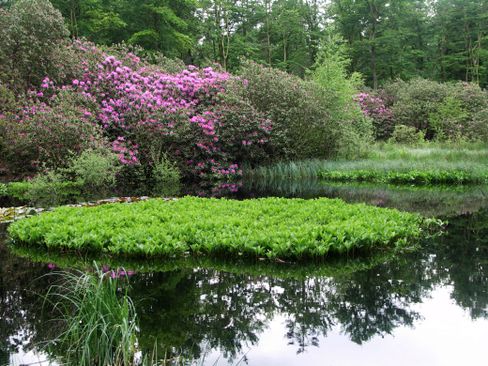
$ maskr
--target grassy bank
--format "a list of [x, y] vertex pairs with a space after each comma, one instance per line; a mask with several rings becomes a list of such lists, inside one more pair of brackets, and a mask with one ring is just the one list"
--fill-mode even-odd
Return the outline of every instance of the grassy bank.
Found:
[[243, 201], [186, 197], [181, 199], [170, 201], [155, 199], [128, 205], [116, 204], [82, 208], [64, 207], [13, 223], [8, 230], [15, 243], [44, 246], [58, 249], [132, 256], [180, 256], [205, 254], [297, 259], [307, 257], [323, 257], [329, 254], [341, 254], [403, 247], [425, 235], [424, 228], [431, 222], [418, 215], [360, 204], [348, 204], [340, 200], [324, 199], [306, 200], [298, 199], [268, 198]]
[[418, 213], [426, 217], [453, 217], [468, 212], [475, 212], [488, 206], [488, 185], [459, 185], [455, 186], [449, 185], [423, 185], [419, 186], [413, 185], [400, 185], [354, 182], [329, 182], [316, 179], [308, 179], [304, 180], [273, 180], [269, 181], [261, 180], [252, 181], [242, 187], [242, 191], [244, 195], [254, 194], [255, 197], [273, 196], [290, 198], [297, 197], [310, 199], [318, 197], [339, 198], [349, 203], [363, 203], [383, 207], [395, 208], [399, 210]]
[[367, 156], [361, 160], [347, 161], [312, 160], [295, 162], [283, 162], [270, 166], [257, 168], [248, 172], [248, 177], [252, 179], [295, 179], [318, 178], [331, 181], [359, 181], [401, 184], [478, 184], [488, 183], [488, 149], [483, 145], [468, 144], [460, 146], [454, 145], [443, 145], [431, 143], [413, 147], [407, 147], [399, 145], [378, 145], [371, 149]]

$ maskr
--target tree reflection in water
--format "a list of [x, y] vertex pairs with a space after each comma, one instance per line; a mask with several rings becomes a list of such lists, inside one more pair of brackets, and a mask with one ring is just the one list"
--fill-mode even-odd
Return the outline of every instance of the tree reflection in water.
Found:
[[[167, 265], [142, 265], [120, 263], [122, 267], [135, 269], [137, 274], [132, 277], [130, 295], [134, 299], [140, 323], [140, 345], [149, 353], [157, 343], [159, 353], [179, 356], [186, 360], [200, 359], [210, 350], [218, 350], [224, 357], [232, 360], [257, 343], [261, 335], [270, 325], [271, 320], [277, 316], [284, 318], [288, 342], [299, 354], [312, 346], [319, 346], [319, 340], [334, 330], [339, 330], [357, 344], [363, 344], [375, 337], [390, 334], [399, 326], [412, 326], [421, 317], [412, 306], [425, 300], [436, 286], [452, 285], [451, 296], [459, 306], [467, 310], [473, 318], [488, 317], [488, 210], [451, 219], [447, 235], [425, 244], [421, 250], [403, 255], [397, 260], [355, 261], [346, 266], [322, 264], [269, 266], [265, 263], [242, 265], [223, 264], [202, 261], [184, 266], [174, 263]], [[0, 359], [6, 357], [22, 343], [32, 347], [51, 338], [56, 328], [49, 321], [56, 315], [41, 311], [38, 294], [45, 294], [50, 284], [49, 276], [34, 280], [50, 270], [46, 264], [34, 264], [27, 259], [10, 255], [3, 246], [0, 255]], [[88, 262], [63, 262], [58, 258], [53, 258], [62, 266], [89, 266]], [[17, 342], [12, 337], [20, 334], [23, 338]], [[41, 258], [31, 256], [48, 262], [49, 255]]]

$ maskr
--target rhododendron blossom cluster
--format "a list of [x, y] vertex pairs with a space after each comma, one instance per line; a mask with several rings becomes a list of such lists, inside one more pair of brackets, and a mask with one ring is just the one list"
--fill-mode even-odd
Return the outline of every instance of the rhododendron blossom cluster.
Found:
[[85, 99], [83, 113], [86, 118], [95, 118], [122, 164], [133, 165], [144, 163], [150, 159], [150, 150], [155, 146], [159, 146], [191, 174], [205, 179], [231, 177], [241, 174], [238, 164], [248, 157], [257, 156], [264, 150], [271, 132], [271, 122], [241, 101], [250, 112], [243, 118], [233, 118], [243, 112], [240, 104], [226, 98], [228, 82], [235, 82], [245, 88], [245, 83], [227, 73], [208, 68], [200, 69], [190, 66], [179, 74], [169, 74], [140, 62], [136, 56], [128, 55], [129, 62], [119, 60], [113, 56], [103, 55], [103, 60], [94, 67], [87, 62], [83, 62], [83, 75], [67, 85], [57, 86], [47, 78], [42, 81], [41, 90], [34, 93], [41, 105], [48, 105], [58, 92], [69, 91]]
[[379, 139], [383, 139], [389, 137], [393, 129], [393, 113], [385, 104], [382, 98], [368, 93], [363, 92], [356, 95], [355, 99], [358, 103], [364, 115], [372, 119], [374, 124], [376, 137]]

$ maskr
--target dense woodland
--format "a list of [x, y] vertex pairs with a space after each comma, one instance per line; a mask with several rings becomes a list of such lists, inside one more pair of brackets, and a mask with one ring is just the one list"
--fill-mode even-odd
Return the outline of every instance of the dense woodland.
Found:
[[[148, 50], [162, 51], [166, 56], [182, 58], [186, 63], [201, 65], [216, 61], [229, 71], [237, 70], [243, 57], [301, 75], [316, 62], [321, 40], [332, 33], [338, 34], [347, 45], [351, 61], [350, 70], [361, 72], [367, 85], [375, 88], [382, 85], [386, 80], [399, 78], [406, 79], [419, 76], [442, 81], [453, 80], [475, 81], [485, 87], [488, 83], [488, 0], [243, 0], [239, 1], [225, 0], [52, 0], [53, 4], [62, 11], [73, 37], [84, 37], [98, 44], [110, 44], [123, 42], [140, 45]], [[10, 1], [0, 1], [6, 7]]]

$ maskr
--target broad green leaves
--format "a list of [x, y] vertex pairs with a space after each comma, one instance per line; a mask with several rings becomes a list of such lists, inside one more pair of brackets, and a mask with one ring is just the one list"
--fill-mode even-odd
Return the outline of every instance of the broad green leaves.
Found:
[[297, 259], [355, 252], [367, 252], [404, 247], [421, 238], [428, 222], [420, 216], [391, 209], [378, 208], [361, 204], [347, 204], [340, 200], [318, 199], [313, 200], [270, 198], [240, 201], [233, 200], [186, 197], [181, 199], [167, 201], [155, 199], [129, 205], [117, 204], [86, 208], [59, 208], [52, 212], [16, 222], [9, 227], [9, 232], [14, 242], [35, 245], [42, 245], [54, 249], [148, 257], [152, 256], [221, 255]]

